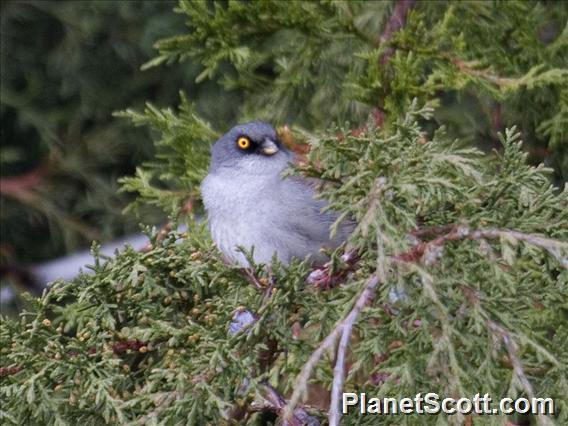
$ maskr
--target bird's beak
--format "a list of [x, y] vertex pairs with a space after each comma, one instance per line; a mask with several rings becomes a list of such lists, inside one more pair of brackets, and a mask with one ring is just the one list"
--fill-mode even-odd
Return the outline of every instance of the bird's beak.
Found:
[[277, 144], [273, 141], [269, 139], [265, 139], [261, 144], [261, 150], [263, 154], [270, 156], [278, 152], [279, 150]]

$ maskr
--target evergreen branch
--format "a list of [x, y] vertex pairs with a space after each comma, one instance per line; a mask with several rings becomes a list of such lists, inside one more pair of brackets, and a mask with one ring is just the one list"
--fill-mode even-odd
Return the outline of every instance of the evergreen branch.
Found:
[[501, 77], [490, 72], [486, 70], [479, 70], [474, 68], [468, 64], [464, 61], [458, 58], [450, 58], [445, 55], [442, 55], [445, 57], [462, 72], [471, 76], [485, 79], [499, 87], [500, 89], [509, 86], [517, 81], [512, 78]]
[[[399, 0], [396, 5], [384, 28], [384, 29], [378, 40], [378, 45], [385, 44], [391, 40], [395, 32], [396, 32], [403, 28], [406, 22], [406, 17], [410, 9], [414, 6], [415, 0]], [[372, 117], [375, 127], [381, 127], [386, 119], [386, 111], [381, 107], [374, 107], [370, 114]], [[389, 46], [379, 58], [379, 62], [381, 66], [384, 66], [394, 54], [396, 48]], [[350, 135], [357, 136], [368, 131], [368, 124], [364, 125], [364, 126], [352, 131]]]
[[[567, 260], [561, 258], [557, 250], [568, 249], [568, 243], [566, 243], [532, 234], [528, 234], [517, 231], [491, 228], [472, 230], [465, 226], [448, 225], [417, 230], [411, 233], [415, 236], [426, 236], [444, 234], [429, 242], [421, 243], [406, 253], [390, 258], [395, 261], [410, 261], [414, 262], [420, 260], [429, 253], [434, 253], [434, 257], [426, 258], [427, 263], [432, 263], [439, 251], [434, 249], [439, 248], [448, 242], [465, 239], [480, 240], [487, 238], [512, 238], [526, 242], [546, 250], [565, 266]], [[334, 375], [329, 416], [330, 425], [339, 425], [340, 413], [338, 409], [345, 373], [345, 355], [355, 321], [367, 301], [373, 297], [374, 290], [379, 281], [374, 274], [372, 281], [368, 282], [353, 309], [345, 319], [333, 330], [312, 355], [295, 382], [295, 390], [290, 400], [291, 408], [307, 385], [307, 381], [313, 369], [326, 349], [330, 348], [341, 333], [340, 342], [338, 346]], [[491, 320], [487, 320], [489, 328], [500, 335], [504, 342], [510, 357], [514, 371], [529, 397], [534, 398], [535, 394], [531, 384], [517, 355], [516, 345], [507, 331]], [[446, 320], [443, 327], [445, 340], [449, 341], [449, 325], [446, 309], [439, 299], [432, 285], [423, 281], [424, 285], [428, 284], [429, 294], [433, 301], [438, 307]], [[552, 424], [548, 417], [538, 416], [539, 424]], [[450, 354], [453, 368], [457, 368], [455, 352], [451, 349]], [[459, 377], [455, 376], [460, 388]]]
[[[349, 335], [354, 324], [359, 314], [369, 300], [371, 300], [377, 286], [383, 277], [379, 278], [376, 274], [372, 275], [363, 288], [353, 308], [347, 316], [336, 325], [332, 331], [312, 354], [304, 366], [294, 383], [294, 390], [288, 404], [285, 409], [284, 418], [290, 418], [291, 414], [298, 403], [300, 398], [305, 391], [307, 387], [309, 379], [313, 370], [325, 352], [330, 349], [335, 343], [337, 338], [345, 332]], [[334, 388], [341, 392], [341, 383], [336, 384], [336, 379], [342, 382], [343, 378], [343, 366], [338, 371], [337, 375], [334, 379]], [[332, 412], [333, 408], [330, 409], [330, 423]]]
[[156, 408], [148, 413], [140, 417], [134, 424], [141, 425], [145, 425], [153, 423], [157, 421], [163, 413], [163, 411], [169, 407], [174, 400], [180, 399], [181, 395], [178, 391], [169, 391], [167, 392], [158, 392], [152, 395], [152, 396], [156, 395], [154, 401]]
[[[136, 351], [143, 353], [147, 352], [148, 343], [137, 340], [131, 340], [115, 343], [107, 349], [118, 355], [123, 354], [129, 350]], [[20, 371], [25, 367], [18, 365], [11, 367], [0, 367], [0, 378], [18, 373]], [[94, 347], [89, 347], [83, 354], [87, 354], [92, 355], [97, 353], [97, 349]], [[65, 354], [71, 358], [81, 355], [82, 353], [75, 351], [69, 351]], [[61, 356], [58, 354], [53, 358], [57, 359]]]
[[[515, 373], [523, 388], [531, 400], [534, 400], [536, 396], [535, 392], [531, 383], [525, 374], [524, 369], [517, 352], [517, 346], [513, 338], [509, 332], [492, 320], [487, 320], [487, 325], [491, 331], [503, 340]], [[552, 425], [554, 423], [547, 415], [539, 414], [537, 418], [538, 423], [542, 425]]]
[[568, 257], [562, 257], [561, 250], [568, 250], [568, 243], [535, 235], [512, 230], [491, 228], [485, 228], [473, 230], [465, 226], [448, 225], [444, 226], [415, 231], [411, 234], [415, 236], [434, 235], [451, 229], [451, 231], [431, 241], [420, 243], [408, 251], [393, 257], [394, 261], [413, 262], [420, 260], [426, 255], [430, 253], [434, 253], [436, 249], [444, 246], [447, 242], [465, 239], [478, 240], [486, 238], [505, 238], [523, 241], [530, 244], [545, 250], [555, 258], [564, 268], [568, 268]]
[[[450, 370], [446, 374], [455, 394], [465, 394], [465, 390], [460, 377], [463, 375], [463, 368], [459, 365], [456, 346], [452, 343], [452, 335], [455, 333], [452, 324], [452, 318], [447, 308], [440, 298], [433, 281], [433, 277], [424, 270], [414, 264], [415, 269], [419, 274], [426, 294], [438, 311], [441, 324], [442, 333], [438, 338], [431, 356], [428, 368], [432, 368], [432, 363], [436, 362], [439, 353], [444, 350], [447, 352], [448, 360], [447, 365], [442, 364], [442, 368]], [[461, 413], [458, 418], [463, 421]]]

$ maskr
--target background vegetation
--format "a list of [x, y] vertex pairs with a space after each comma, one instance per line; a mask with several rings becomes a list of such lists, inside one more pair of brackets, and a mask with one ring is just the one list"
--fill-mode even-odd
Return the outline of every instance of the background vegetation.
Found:
[[[143, 72], [139, 69], [154, 53], [153, 44], [160, 38], [183, 31], [183, 19], [172, 11], [175, 1], [91, 2], [2, 1], [2, 94], [1, 103], [2, 125], [2, 264], [8, 266], [18, 266], [53, 258], [89, 245], [92, 240], [104, 241], [128, 232], [138, 231], [138, 219], [121, 213], [129, 198], [118, 190], [117, 177], [133, 173], [136, 165], [153, 157], [153, 147], [147, 132], [137, 130], [112, 116], [112, 112], [129, 107], [142, 107], [147, 100], [166, 106], [177, 102], [179, 89], [189, 90], [201, 100], [195, 103], [203, 116], [215, 118], [218, 123], [233, 122], [233, 108], [222, 108], [214, 82], [195, 86], [194, 80], [199, 71], [198, 64], [185, 64], [165, 71], [155, 68]], [[155, 214], [148, 221], [157, 221]]]

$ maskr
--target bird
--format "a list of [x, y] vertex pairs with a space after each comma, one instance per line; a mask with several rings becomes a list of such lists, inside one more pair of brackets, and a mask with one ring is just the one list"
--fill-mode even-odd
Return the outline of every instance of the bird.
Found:
[[229, 263], [245, 267], [251, 266], [242, 249], [251, 252], [254, 263], [271, 265], [274, 255], [283, 265], [289, 265], [293, 258], [301, 260], [308, 259], [313, 264], [322, 264], [328, 259], [321, 248], [335, 249], [345, 241], [353, 229], [353, 224], [348, 220], [342, 221], [334, 236], [330, 236], [330, 228], [340, 215], [334, 211], [324, 211], [328, 204], [325, 200], [315, 198], [317, 193], [312, 180], [297, 176], [282, 176], [284, 172], [295, 159], [295, 155], [283, 145], [272, 125], [262, 121], [253, 121], [233, 127], [212, 145], [209, 172], [202, 182], [200, 190], [207, 216], [209, 228], [213, 241]]

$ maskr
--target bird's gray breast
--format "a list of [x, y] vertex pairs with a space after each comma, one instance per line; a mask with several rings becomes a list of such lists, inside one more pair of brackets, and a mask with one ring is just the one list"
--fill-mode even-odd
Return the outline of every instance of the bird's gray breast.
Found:
[[337, 216], [332, 213], [321, 213], [321, 209], [325, 206], [325, 202], [314, 199], [315, 191], [299, 179], [283, 179], [279, 176], [248, 176], [227, 170], [223, 173], [210, 173], [202, 184], [201, 190], [207, 214], [212, 237], [218, 247], [231, 262], [247, 266], [246, 258], [236, 247], [241, 246], [248, 250], [254, 247], [254, 261], [260, 263], [270, 263], [274, 253], [283, 263], [288, 263], [293, 256], [302, 259], [309, 255], [315, 260], [324, 260], [324, 256], [318, 251], [322, 246], [335, 247], [344, 240], [343, 234], [332, 241], [329, 237], [329, 228]]
[[234, 173], [216, 173], [208, 175], [202, 184], [201, 190], [207, 214], [212, 237], [217, 246], [230, 261], [245, 266], [249, 264], [243, 254], [239, 252], [238, 245], [250, 251], [254, 246], [255, 260], [261, 262], [268, 262], [266, 255], [267, 244], [263, 235], [266, 221], [269, 216], [267, 202], [261, 195], [267, 188], [268, 182], [261, 182], [257, 179], [247, 179]]

